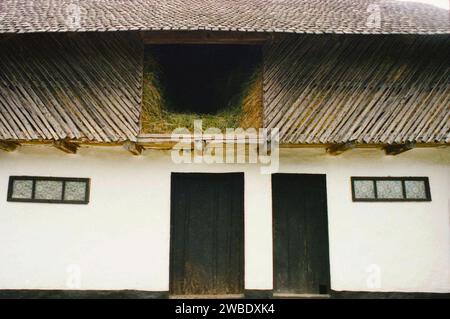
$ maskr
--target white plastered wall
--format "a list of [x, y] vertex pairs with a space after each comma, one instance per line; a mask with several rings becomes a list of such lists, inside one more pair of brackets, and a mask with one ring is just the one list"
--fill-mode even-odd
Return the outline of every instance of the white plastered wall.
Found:
[[[25, 146], [13, 153], [0, 152], [0, 289], [66, 289], [73, 286], [74, 270], [81, 269], [80, 289], [132, 289], [158, 291], [167, 291], [169, 286], [170, 200], [170, 172], [245, 172], [245, 285], [247, 289], [272, 289], [272, 228], [270, 175], [261, 174], [258, 166], [249, 164], [208, 165], [204, 164], [172, 164], [169, 152], [150, 150], [145, 151], [143, 156], [135, 157], [120, 148], [81, 148], [77, 155], [68, 155], [47, 146]], [[331, 275], [332, 288], [336, 290], [353, 290], [450, 292], [449, 270], [450, 266], [449, 176], [450, 158], [449, 149], [418, 149], [393, 157], [388, 157], [378, 150], [354, 150], [337, 157], [326, 156], [323, 149], [281, 150], [280, 172], [301, 173], [318, 173], [327, 175]], [[75, 205], [14, 203], [5, 201], [9, 175], [91, 177], [91, 199], [89, 205]], [[355, 203], [351, 201], [350, 176], [429, 176], [433, 201], [422, 203], [413, 202], [393, 203]]]

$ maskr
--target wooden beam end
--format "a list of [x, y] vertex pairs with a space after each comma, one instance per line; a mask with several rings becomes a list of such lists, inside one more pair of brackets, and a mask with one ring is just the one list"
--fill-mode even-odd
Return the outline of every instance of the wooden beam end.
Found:
[[384, 148], [385, 154], [387, 155], [394, 156], [403, 153], [412, 149], [416, 146], [415, 145], [414, 143], [407, 143], [403, 144], [398, 144], [386, 145]]
[[124, 148], [131, 153], [136, 156], [137, 156], [141, 155], [144, 149], [144, 148], [142, 145], [138, 144], [135, 142], [128, 141], [123, 144], [123, 146]]
[[79, 145], [70, 142], [65, 140], [59, 140], [53, 142], [53, 146], [58, 149], [66, 153], [71, 154], [76, 154]]
[[356, 145], [356, 143], [354, 142], [348, 142], [344, 143], [336, 144], [330, 146], [326, 149], [327, 153], [334, 156], [339, 155], [348, 150], [353, 149]]
[[11, 152], [16, 150], [20, 145], [19, 143], [10, 141], [0, 141], [0, 150], [2, 150], [7, 152]]

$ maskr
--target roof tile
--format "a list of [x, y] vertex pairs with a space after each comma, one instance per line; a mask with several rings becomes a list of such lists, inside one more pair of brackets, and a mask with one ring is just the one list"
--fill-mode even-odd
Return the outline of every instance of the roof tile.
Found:
[[[370, 0], [107, 0], [1, 0], [0, 5], [0, 33], [23, 32], [45, 32], [58, 31], [65, 32], [92, 31], [167, 30], [233, 30], [259, 32], [288, 32], [305, 33], [310, 31], [320, 33], [369, 33], [374, 34], [397, 33], [426, 34], [450, 34], [449, 11], [429, 5], [410, 2]], [[379, 13], [379, 23], [372, 23]]]

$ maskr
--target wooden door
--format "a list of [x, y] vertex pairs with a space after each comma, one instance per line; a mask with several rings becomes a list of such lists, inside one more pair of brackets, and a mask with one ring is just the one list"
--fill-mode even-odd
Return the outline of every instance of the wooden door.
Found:
[[274, 244], [274, 291], [280, 293], [321, 294], [327, 293], [330, 285], [328, 231], [326, 185], [326, 175], [294, 174], [273, 174], [272, 181]]
[[173, 173], [171, 180], [171, 243], [170, 266], [170, 293], [176, 295], [221, 294], [238, 294], [243, 293], [244, 287], [244, 175], [240, 173], [220, 174], [180, 173]]

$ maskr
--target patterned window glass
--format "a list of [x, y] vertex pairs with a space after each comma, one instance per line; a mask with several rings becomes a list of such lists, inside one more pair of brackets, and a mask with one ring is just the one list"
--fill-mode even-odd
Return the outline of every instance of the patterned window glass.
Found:
[[356, 180], [358, 181], [354, 181], [354, 188], [355, 196], [356, 198], [367, 199], [374, 199], [375, 197], [375, 193], [374, 182], [371, 180]]
[[63, 181], [48, 181], [42, 180], [44, 181], [36, 181], [35, 195], [35, 199], [46, 200], [61, 200], [62, 198]]
[[73, 201], [84, 201], [86, 196], [86, 183], [84, 182], [79, 182], [69, 181], [65, 183], [65, 187], [64, 200]]
[[31, 199], [32, 197], [33, 181], [29, 180], [15, 180], [13, 184], [12, 195], [13, 198], [20, 199]]
[[406, 198], [411, 199], [426, 199], [427, 197], [426, 189], [424, 181], [405, 181], [405, 184]]
[[403, 193], [402, 182], [398, 180], [379, 180], [381, 181], [376, 181], [377, 193], [377, 197], [381, 199], [402, 199], [403, 197]]
[[431, 201], [431, 195], [428, 177], [351, 177], [352, 187], [352, 197], [353, 201]]
[[77, 204], [88, 204], [89, 200], [90, 180], [86, 178], [72, 178], [50, 177], [18, 176], [11, 176], [9, 181], [8, 194], [7, 200], [13, 202], [25, 202], [48, 203]]

